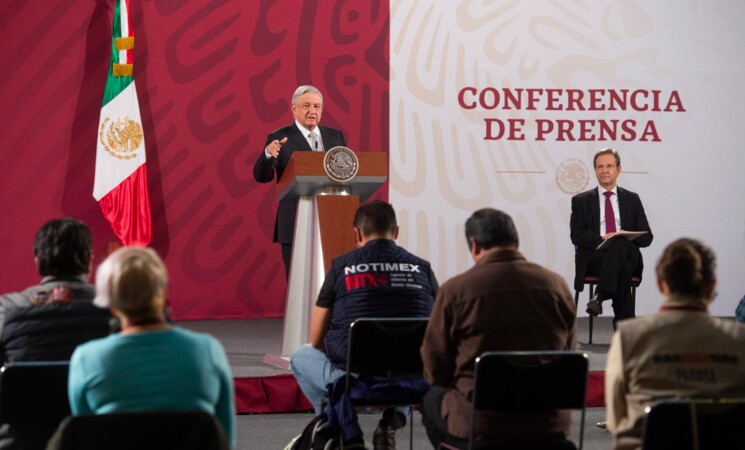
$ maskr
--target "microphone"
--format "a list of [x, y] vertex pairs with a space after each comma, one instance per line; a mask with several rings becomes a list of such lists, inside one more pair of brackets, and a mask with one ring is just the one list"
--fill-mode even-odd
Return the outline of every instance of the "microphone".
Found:
[[314, 144], [315, 146], [315, 151], [318, 151], [319, 144], [317, 139]]

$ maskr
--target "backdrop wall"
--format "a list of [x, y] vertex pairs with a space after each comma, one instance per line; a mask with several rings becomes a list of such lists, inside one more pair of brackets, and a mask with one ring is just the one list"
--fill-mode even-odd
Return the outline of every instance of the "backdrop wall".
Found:
[[[291, 122], [290, 97], [299, 84], [315, 84], [325, 95], [322, 123], [344, 130], [350, 148], [366, 150], [388, 151], [388, 2], [310, 1], [301, 2], [266, 0], [256, 2], [132, 0], [135, 33], [134, 70], [144, 125], [154, 233], [152, 245], [164, 258], [171, 275], [170, 299], [176, 319], [277, 317], [283, 315], [285, 284], [279, 249], [271, 243], [275, 211], [274, 184], [261, 185], [253, 182], [252, 167], [268, 132]], [[108, 242], [115, 240], [92, 195], [97, 126], [109, 58], [113, 2], [103, 0], [34, 2], [11, 0], [0, 5], [0, 80], [0, 146], [4, 163], [0, 167], [0, 245], [4, 262], [0, 277], [0, 292], [18, 290], [38, 281], [32, 255], [33, 235], [47, 219], [68, 215], [89, 223], [94, 235], [97, 263], [105, 256]]]
[[713, 247], [719, 258], [719, 296], [711, 312], [732, 317], [736, 303], [745, 293], [745, 212], [742, 143], [745, 137], [742, 108], [745, 101], [745, 54], [742, 50], [744, 34], [736, 18], [745, 15], [745, 4], [738, 2], [659, 1], [641, 2], [628, 0], [587, 2], [519, 1], [487, 2], [396, 2], [391, 11], [391, 200], [402, 216], [401, 243], [432, 261], [441, 280], [471, 267], [462, 225], [473, 210], [488, 206], [505, 210], [515, 218], [521, 238], [521, 248], [528, 258], [561, 273], [571, 285], [574, 276], [573, 249], [569, 236], [570, 199], [573, 194], [597, 186], [591, 159], [596, 150], [611, 146], [619, 150], [623, 161], [619, 185], [640, 194], [655, 237], [652, 247], [643, 250], [646, 277], [637, 296], [637, 314], [649, 313], [659, 308], [653, 269], [664, 246], [680, 236], [698, 237]]
[[[665, 244], [682, 235], [701, 238], [713, 247], [719, 256], [719, 295], [712, 312], [729, 316], [745, 290], [745, 209], [742, 153], [745, 55], [740, 48], [745, 36], [737, 21], [745, 12], [741, 2], [658, 1], [534, 2], [312, 1], [208, 2], [152, 0], [132, 3], [136, 38], [134, 67], [145, 130], [156, 250], [165, 258], [173, 279], [170, 295], [176, 319], [277, 317], [283, 315], [285, 286], [278, 249], [271, 242], [275, 207], [274, 186], [254, 183], [250, 170], [268, 132], [290, 122], [289, 99], [297, 84], [313, 83], [325, 93], [323, 123], [343, 129], [353, 149], [390, 151], [390, 196], [402, 224], [400, 243], [432, 261], [441, 282], [471, 266], [461, 226], [472, 211], [485, 205], [505, 209], [517, 220], [526, 257], [573, 279], [573, 249], [569, 240], [569, 199], [574, 192], [596, 186], [590, 158], [600, 147], [615, 146], [623, 156], [620, 185], [641, 194], [655, 235], [654, 244], [643, 252], [647, 267], [636, 310], [642, 314], [658, 308], [651, 269]], [[0, 167], [0, 246], [4, 260], [0, 291], [18, 290], [37, 281], [32, 255], [33, 234], [47, 219], [68, 215], [84, 220], [93, 229], [97, 261], [104, 257], [108, 241], [115, 240], [91, 195], [98, 119], [110, 50], [111, 2], [102, 0], [85, 2], [8, 0], [0, 6], [0, 99], [0, 150], [4, 163]]]

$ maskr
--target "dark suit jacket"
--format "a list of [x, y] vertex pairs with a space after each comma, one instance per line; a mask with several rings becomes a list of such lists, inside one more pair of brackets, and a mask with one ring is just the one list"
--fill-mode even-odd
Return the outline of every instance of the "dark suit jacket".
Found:
[[[576, 291], [582, 291], [584, 287], [584, 281], [589, 263], [590, 255], [602, 241], [600, 234], [600, 211], [598, 189], [596, 187], [572, 197], [571, 205], [570, 230], [571, 240], [576, 249], [575, 258], [576, 270], [574, 286]], [[638, 247], [648, 247], [654, 238], [645, 214], [643, 206], [638, 194], [619, 187], [617, 188], [621, 227], [624, 231], [647, 231], [647, 233], [631, 241]], [[640, 255], [640, 265], [636, 275], [642, 276], [643, 263]]]
[[[253, 169], [254, 180], [261, 183], [267, 183], [275, 179], [279, 181], [294, 151], [308, 151], [312, 150], [306, 138], [294, 122], [290, 125], [276, 130], [269, 134]], [[278, 208], [275, 224], [273, 241], [285, 244], [291, 244], [293, 240], [297, 205], [297, 200], [280, 200]], [[325, 151], [337, 146], [347, 146], [343, 133], [336, 129], [318, 125]], [[278, 158], [266, 158], [264, 148], [274, 140], [282, 140], [285, 136], [289, 140], [282, 146]]]

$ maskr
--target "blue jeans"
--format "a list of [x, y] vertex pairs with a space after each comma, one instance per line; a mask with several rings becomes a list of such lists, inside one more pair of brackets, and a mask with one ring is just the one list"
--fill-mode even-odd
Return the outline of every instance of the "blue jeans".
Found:
[[[321, 408], [323, 400], [327, 398], [327, 385], [346, 375], [345, 371], [334, 366], [327, 357], [325, 353], [313, 347], [309, 344], [304, 344], [295, 351], [291, 357], [290, 362], [290, 369], [293, 373], [302, 391], [313, 407], [317, 416], [322, 412]], [[403, 408], [394, 408], [405, 416], [409, 415], [409, 408], [405, 407]]]
[[290, 362], [290, 367], [302, 391], [314, 408], [316, 415], [321, 414], [321, 405], [327, 394], [326, 386], [346, 374], [346, 372], [334, 366], [327, 357], [325, 353], [313, 347], [309, 344], [304, 344], [295, 351], [291, 357]]

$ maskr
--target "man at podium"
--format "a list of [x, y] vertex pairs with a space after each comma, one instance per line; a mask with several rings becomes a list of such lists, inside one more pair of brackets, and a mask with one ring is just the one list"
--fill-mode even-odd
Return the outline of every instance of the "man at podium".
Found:
[[[294, 151], [323, 151], [338, 146], [346, 146], [345, 137], [340, 130], [319, 125], [323, 109], [323, 96], [315, 86], [303, 85], [297, 88], [292, 97], [291, 109], [294, 119], [294, 123], [271, 132], [267, 137], [265, 145], [253, 168], [254, 179], [261, 183], [267, 183], [275, 179], [279, 181]], [[281, 244], [283, 261], [286, 275], [288, 277], [291, 258], [297, 205], [297, 199], [284, 199], [279, 202], [275, 223], [273, 241]]]

